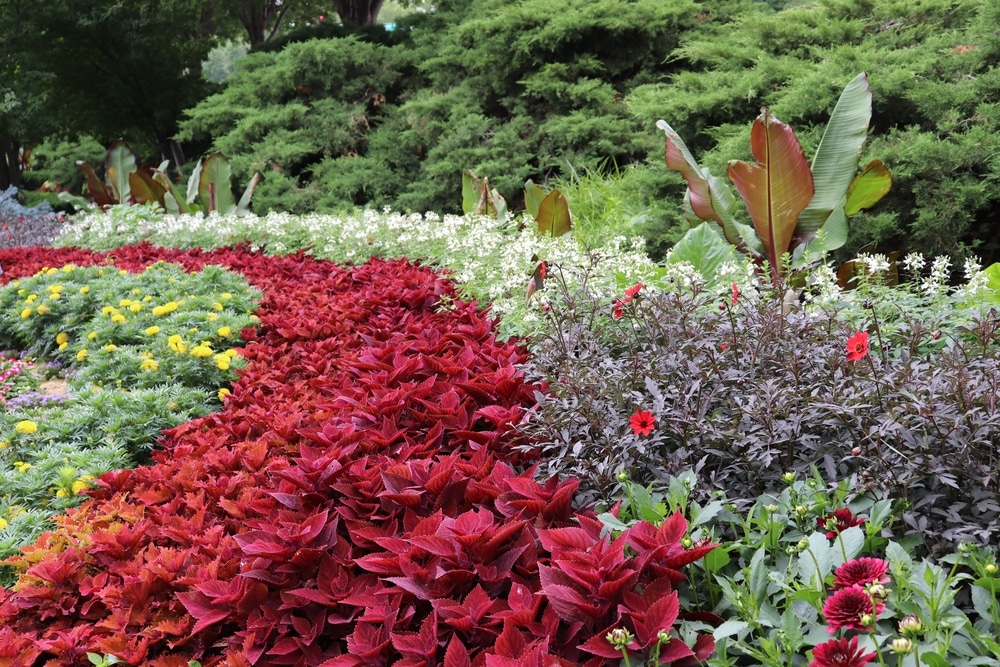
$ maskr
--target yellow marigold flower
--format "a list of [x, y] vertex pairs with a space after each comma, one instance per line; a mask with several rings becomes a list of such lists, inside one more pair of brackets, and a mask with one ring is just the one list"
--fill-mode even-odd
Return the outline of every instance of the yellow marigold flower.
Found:
[[230, 348], [225, 351], [225, 353], [230, 359], [235, 358], [238, 354], [238, 353], [235, 349], [231, 348]]
[[220, 298], [224, 300], [228, 300], [232, 298], [232, 294], [227, 292], [225, 292], [220, 295]]
[[10, 445], [9, 441], [5, 440], [0, 440], [0, 449], [5, 449], [9, 447]]
[[15, 432], [23, 434], [31, 434], [37, 432], [37, 425], [34, 421], [28, 420], [20, 420], [15, 425]]
[[221, 337], [229, 337], [232, 333], [232, 328], [228, 326], [224, 326], [217, 329], [217, 334]]
[[158, 369], [158, 362], [154, 359], [145, 359], [140, 365], [140, 370], [145, 371], [152, 372], [156, 372]]
[[152, 301], [152, 297], [148, 295], [147, 295], [142, 298], [142, 302], [144, 303], [148, 303]]
[[46, 287], [47, 291], [55, 293], [61, 292], [65, 287], [61, 284], [53, 284]]
[[219, 317], [216, 313], [212, 312], [211, 312], [207, 314], [207, 320], [210, 322], [218, 321]]
[[159, 327], [154, 325], [149, 327], [145, 329], [145, 335], [152, 336], [158, 334], [161, 330]]
[[210, 347], [203, 344], [200, 344], [191, 349], [191, 354], [196, 357], [201, 358], [205, 358], [209, 357], [213, 355], [213, 351]]
[[112, 323], [118, 324], [122, 324], [127, 322], [127, 320], [124, 316], [119, 313], [115, 313], [111, 319]]
[[47, 275], [54, 275], [60, 271], [56, 268], [49, 268], [46, 272]]
[[141, 292], [142, 291], [138, 288], [134, 288], [133, 290], [132, 288], [131, 294], [135, 295], [139, 295]]
[[168, 343], [178, 343], [182, 341], [182, 337], [178, 334], [173, 334], [175, 335], [171, 335], [168, 339]]
[[78, 494], [85, 490], [92, 488], [88, 481], [84, 478], [81, 478], [73, 482], [72, 487], [72, 494]]
[[133, 303], [130, 299], [123, 299], [119, 301], [119, 307], [127, 308], [128, 307]]
[[65, 273], [69, 273], [73, 272], [76, 268], [76, 266], [71, 264], [70, 265], [66, 265], [62, 267], [62, 271]]
[[56, 497], [60, 498], [64, 498], [69, 497], [70, 493], [64, 488], [59, 488], [56, 493]]
[[226, 388], [220, 388], [217, 393], [218, 397], [220, 401], [224, 401], [225, 397], [230, 396], [231, 394], [230, 390]]
[[66, 332], [59, 332], [56, 337], [56, 342], [59, 344], [67, 343], [69, 340], [69, 334]]
[[122, 268], [119, 272], [120, 275], [127, 275], [128, 273], [128, 271], [123, 269]]
[[178, 302], [171, 301], [164, 304], [164, 307], [168, 313], [173, 312], [177, 310], [179, 306]]
[[25, 299], [25, 303], [30, 303], [34, 302], [38, 298], [37, 294], [31, 294]]
[[[19, 289], [18, 288], [17, 295], [19, 296], [23, 296], [26, 290], [23, 288]], [[17, 284], [16, 282], [12, 284]]]
[[33, 312], [31, 308], [26, 308], [22, 310], [20, 315], [22, 319], [26, 319], [30, 317], [32, 313]]
[[108, 305], [103, 307], [101, 311], [103, 315], [109, 315], [114, 313], [118, 311], [116, 308], [110, 305]]
[[10, 518], [16, 518], [26, 513], [26, 510], [22, 507], [18, 505], [12, 505], [7, 508], [7, 513]]
[[137, 302], [134, 302], [129, 306], [129, 310], [134, 313], [137, 313], [141, 311], [143, 307], [141, 303]]
[[152, 312], [154, 316], [162, 316], [168, 313], [165, 307], [161, 305], [153, 306]]
[[88, 340], [95, 340], [97, 337], [97, 332], [89, 332], [87, 336]]
[[23, 473], [30, 469], [32, 466], [32, 464], [26, 462], [20, 461], [13, 462], [13, 467], [17, 468], [18, 472]]
[[109, 352], [114, 352], [118, 349], [116, 345], [112, 344], [108, 344], [103, 347], [104, 351]]
[[86, 358], [87, 354], [87, 350], [86, 349], [82, 349], [80, 350], [79, 350], [76, 356], [77, 361], [82, 361]]
[[217, 311], [221, 311], [225, 308], [224, 307], [221, 303], [217, 302], [212, 303], [212, 308]]
[[8, 526], [8, 522], [2, 517], [0, 517], [0, 530], [4, 529]]
[[40, 315], [45, 315], [50, 314], [51, 310], [46, 304], [42, 304], [37, 307], [37, 313]]
[[216, 354], [213, 358], [216, 364], [219, 369], [225, 371], [230, 369], [230, 359], [227, 354], [222, 353], [220, 354]]
[[59, 344], [58, 348], [59, 350], [63, 350], [67, 348], [68, 346], [68, 342], [63, 343]]
[[84, 286], [79, 289], [79, 293], [82, 294], [88, 294], [91, 288], [88, 286]]
[[59, 300], [61, 296], [59, 292], [55, 292], [50, 294], [48, 298], [51, 300]]

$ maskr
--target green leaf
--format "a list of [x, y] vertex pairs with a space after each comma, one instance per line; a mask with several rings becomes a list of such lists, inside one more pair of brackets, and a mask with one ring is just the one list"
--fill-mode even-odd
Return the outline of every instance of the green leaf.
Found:
[[250, 211], [250, 202], [255, 188], [260, 178], [260, 174], [255, 172], [238, 203], [234, 212], [237, 215], [247, 215]]
[[568, 203], [561, 191], [554, 189], [547, 194], [539, 205], [538, 213], [535, 218], [539, 233], [558, 237], [563, 235], [571, 229], [572, 222]]
[[135, 155], [127, 143], [120, 139], [112, 143], [107, 152], [105, 166], [105, 181], [112, 191], [118, 203], [126, 203], [130, 196], [129, 175], [136, 170]]
[[912, 558], [908, 552], [899, 544], [891, 540], [886, 546], [885, 552], [887, 558], [891, 563], [899, 565], [903, 569], [909, 571], [912, 567], [913, 563]]
[[727, 185], [722, 179], [711, 175], [708, 169], [702, 169], [698, 164], [681, 138], [665, 121], [659, 120], [656, 126], [666, 134], [665, 158], [667, 167], [682, 174], [689, 186], [685, 196], [685, 205], [693, 216], [701, 220], [713, 222], [718, 225], [727, 241], [742, 251], [746, 247], [732, 212], [736, 206], [736, 199]]
[[154, 171], [152, 178], [165, 189], [162, 204], [165, 210], [172, 215], [185, 214], [190, 213], [190, 208], [185, 198], [183, 198], [174, 183], [167, 176], [164, 170], [165, 162], [161, 167]]
[[985, 619], [992, 619], [992, 607], [998, 603], [995, 590], [991, 590], [981, 585], [978, 580], [971, 587], [971, 596], [974, 609], [979, 616]]
[[464, 213], [470, 214], [476, 211], [479, 202], [481, 198], [482, 188], [482, 184], [485, 179], [480, 179], [474, 176], [470, 170], [465, 170], [462, 174], [462, 207]]
[[534, 219], [537, 218], [540, 205], [546, 194], [543, 188], [529, 179], [525, 184], [524, 189], [525, 206], [527, 214]]
[[728, 565], [731, 560], [729, 553], [725, 547], [720, 546], [711, 551], [704, 557], [703, 562], [706, 569], [709, 573], [717, 572]]
[[809, 547], [798, 555], [798, 563], [800, 579], [804, 584], [817, 590], [823, 589], [826, 576], [832, 571], [833, 559], [832, 551], [825, 533], [815, 532], [808, 537]]
[[982, 577], [977, 579], [973, 582], [975, 586], [977, 586], [989, 591], [995, 596], [1000, 592], [1000, 578], [994, 577]]
[[692, 527], [704, 524], [716, 517], [724, 508], [724, 504], [720, 501], [716, 500], [711, 502], [695, 514], [693, 507], [690, 520], [690, 526]]
[[920, 657], [923, 664], [927, 665], [927, 667], [952, 667], [950, 661], [940, 656], [938, 653], [930, 651], [920, 651]]
[[766, 561], [767, 557], [767, 553], [765, 548], [761, 547], [755, 553], [751, 560], [749, 576], [747, 578], [751, 594], [753, 598], [755, 607], [760, 608], [763, 604], [767, 597], [767, 593], [769, 566]]
[[227, 215], [233, 212], [237, 206], [231, 190], [231, 168], [229, 162], [222, 153], [217, 151], [208, 156], [202, 165], [198, 188], [199, 197], [206, 212], [216, 211], [223, 215]]
[[860, 152], [866, 139], [871, 117], [872, 97], [866, 74], [862, 72], [845, 87], [833, 111], [810, 167], [814, 183], [815, 193], [808, 205], [801, 213], [794, 234], [794, 245], [808, 242], [826, 223], [831, 214], [841, 206], [857, 171]]
[[756, 165], [737, 160], [729, 162], [729, 176], [746, 204], [755, 228], [764, 246], [766, 257], [770, 263], [772, 282], [777, 284], [781, 275], [784, 254], [789, 251], [800, 213], [809, 204], [814, 194], [813, 179], [807, 162], [793, 130], [776, 118], [765, 108], [755, 122], [751, 131], [751, 149]]
[[667, 263], [675, 264], [686, 261], [690, 263], [708, 280], [715, 276], [719, 267], [727, 261], [735, 261], [737, 257], [732, 246], [728, 243], [715, 231], [710, 223], [704, 223], [688, 231], [685, 235], [673, 248], [667, 258]]
[[857, 557], [863, 548], [865, 541], [865, 535], [863, 530], [857, 526], [852, 526], [838, 534], [832, 549], [832, 566], [836, 567]]
[[203, 161], [200, 157], [191, 175], [189, 178], [187, 191], [186, 202], [190, 204], [194, 203], [197, 199], [199, 194], [199, 190], [203, 165]]
[[851, 183], [847, 193], [845, 208], [846, 215], [853, 215], [859, 211], [873, 206], [889, 192], [892, 182], [891, 175], [887, 168], [881, 160], [873, 160], [867, 164], [863, 170], [858, 174]]
[[741, 634], [750, 628], [749, 624], [745, 622], [736, 620], [728, 620], [719, 625], [713, 632], [713, 637], [717, 640], [722, 638]]

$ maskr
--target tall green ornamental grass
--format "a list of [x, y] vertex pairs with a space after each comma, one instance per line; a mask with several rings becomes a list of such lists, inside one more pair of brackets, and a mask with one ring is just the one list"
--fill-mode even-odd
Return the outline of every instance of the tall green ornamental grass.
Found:
[[162, 431], [208, 413], [220, 404], [219, 390], [227, 390], [243, 362], [237, 351], [241, 331], [254, 323], [259, 294], [237, 275], [211, 265], [192, 275], [176, 265], [157, 263], [138, 275], [107, 266], [47, 268], [34, 277], [16, 280], [0, 288], [0, 349], [17, 350], [0, 361], [4, 407], [0, 420], [0, 560], [37, 538], [51, 516], [79, 504], [81, 491], [91, 488], [96, 475], [145, 462]]

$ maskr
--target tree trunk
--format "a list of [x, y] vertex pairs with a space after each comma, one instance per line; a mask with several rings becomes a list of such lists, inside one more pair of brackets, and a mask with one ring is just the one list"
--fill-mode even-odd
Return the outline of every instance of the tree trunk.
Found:
[[22, 182], [22, 176], [20, 156], [20, 147], [16, 141], [10, 137], [3, 137], [2, 146], [0, 146], [0, 191], [5, 190], [11, 186], [16, 187], [20, 189]]
[[334, 0], [334, 5], [339, 16], [342, 22], [346, 24], [352, 24], [369, 25], [375, 23], [383, 3], [383, 0]]

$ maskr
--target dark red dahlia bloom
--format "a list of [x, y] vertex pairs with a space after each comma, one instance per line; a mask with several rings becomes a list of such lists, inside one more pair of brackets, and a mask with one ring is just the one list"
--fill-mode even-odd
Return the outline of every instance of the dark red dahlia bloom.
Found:
[[891, 580], [887, 574], [889, 567], [889, 563], [881, 559], [866, 557], [846, 562], [835, 570], [833, 588], [837, 590], [847, 588], [855, 585], [864, 587], [872, 583], [888, 584]]
[[634, 299], [636, 295], [640, 292], [644, 285], [640, 282], [632, 287], [625, 290], [626, 302]]
[[653, 431], [655, 424], [655, 418], [652, 413], [647, 411], [637, 410], [630, 418], [629, 423], [632, 430], [636, 435], [647, 436]]
[[[826, 619], [828, 627], [828, 632], [833, 633], [842, 628], [865, 632], [869, 630], [870, 623], [884, 610], [885, 606], [882, 602], [876, 601], [874, 608], [872, 598], [859, 584], [851, 587], [841, 589], [833, 593], [826, 601], [823, 608], [823, 614]], [[861, 622], [868, 616], [869, 624]]]
[[866, 517], [860, 517], [854, 516], [850, 510], [845, 508], [836, 509], [832, 514], [817, 518], [817, 527], [822, 530], [826, 530], [826, 538], [833, 539], [841, 532], [850, 527], [863, 525], [866, 521]]
[[612, 315], [615, 320], [622, 319], [624, 312], [624, 302], [618, 299], [613, 306], [613, 310]]
[[808, 667], [860, 667], [874, 660], [877, 656], [876, 652], [865, 653], [863, 649], [858, 649], [858, 636], [850, 639], [832, 639], [815, 647], [813, 651], [813, 659]]

